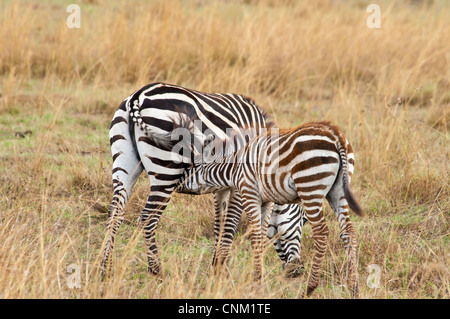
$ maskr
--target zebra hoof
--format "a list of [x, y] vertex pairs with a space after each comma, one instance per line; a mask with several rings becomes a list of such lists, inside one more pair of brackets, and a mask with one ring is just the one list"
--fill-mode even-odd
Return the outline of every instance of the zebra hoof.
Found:
[[352, 298], [355, 299], [359, 299], [359, 288], [358, 283], [354, 283], [356, 284], [353, 284], [353, 286], [351, 290]]
[[107, 273], [105, 269], [100, 269], [100, 280], [103, 282], [107, 280]]
[[318, 285], [310, 286], [308, 285], [306, 292], [306, 296], [308, 297], [311, 296], [312, 293], [316, 290], [317, 286]]
[[109, 278], [111, 271], [110, 263], [107, 263], [107, 260], [103, 260], [100, 266], [99, 272], [100, 280], [103, 282], [107, 280]]
[[161, 274], [161, 270], [160, 267], [149, 267], [148, 266], [147, 271], [150, 275], [158, 276]]

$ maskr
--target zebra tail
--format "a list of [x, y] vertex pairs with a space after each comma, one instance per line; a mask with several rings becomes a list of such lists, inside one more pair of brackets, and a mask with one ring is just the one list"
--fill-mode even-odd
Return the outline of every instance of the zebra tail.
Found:
[[175, 145], [179, 144], [179, 146], [188, 151], [191, 157], [191, 162], [194, 162], [200, 156], [197, 147], [202, 145], [202, 140], [201, 136], [197, 136], [194, 131], [194, 121], [197, 117], [191, 119], [182, 116], [183, 112], [178, 109], [178, 115], [175, 115], [169, 118], [173, 125], [173, 130], [162, 133], [155, 130], [154, 127], [145, 123], [140, 114], [139, 97], [140, 92], [138, 91], [128, 100], [128, 107], [130, 111], [130, 116], [132, 120], [145, 134], [147, 138], [153, 142], [157, 146], [168, 151], [172, 151]]
[[357, 201], [350, 189], [348, 174], [347, 153], [346, 149], [340, 145], [339, 146], [339, 152], [342, 164], [343, 174], [343, 188], [345, 197], [351, 210], [357, 214], [358, 216], [362, 217], [365, 215], [364, 212]]
[[[347, 182], [344, 181], [344, 194], [347, 201], [351, 210], [353, 210], [358, 216], [363, 217], [365, 216], [364, 212], [357, 201], [356, 200], [349, 187], [348, 182]], [[349, 180], [346, 174], [344, 178], [347, 178], [347, 181]]]
[[139, 103], [138, 98], [134, 97], [138, 94], [136, 94], [128, 101], [130, 112], [130, 117], [135, 124], [137, 126], [143, 131], [148, 138], [154, 142], [157, 146], [167, 150], [171, 149], [175, 145], [175, 141], [172, 138], [171, 132], [163, 133], [158, 132], [153, 129], [153, 127], [144, 122], [141, 116], [139, 108]]

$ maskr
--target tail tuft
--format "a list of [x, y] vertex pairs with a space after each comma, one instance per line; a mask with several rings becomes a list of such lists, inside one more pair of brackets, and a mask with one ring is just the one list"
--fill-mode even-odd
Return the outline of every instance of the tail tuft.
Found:
[[358, 216], [363, 217], [366, 215], [356, 200], [349, 187], [348, 182], [344, 182], [344, 191], [345, 197], [351, 210], [355, 212]]

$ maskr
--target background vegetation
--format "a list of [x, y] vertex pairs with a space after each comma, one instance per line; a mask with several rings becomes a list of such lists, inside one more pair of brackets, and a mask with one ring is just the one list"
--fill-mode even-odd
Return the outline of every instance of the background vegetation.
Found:
[[[315, 120], [331, 120], [342, 128], [356, 152], [356, 171], [352, 183], [354, 191], [367, 214], [366, 218], [351, 217], [358, 235], [361, 296], [365, 298], [449, 298], [449, 219], [450, 215], [449, 172], [450, 46], [450, 4], [445, 0], [375, 1], [381, 7], [381, 30], [366, 27], [368, 1], [291, 1], [287, 0], [247, 1], [110, 1], [103, 0], [77, 1], [81, 9], [81, 29], [69, 29], [66, 24], [68, 0], [41, 1], [9, 0], [0, 3], [0, 281], [0, 298], [300, 298], [305, 288], [313, 254], [310, 226], [306, 226], [302, 244], [302, 256], [306, 264], [305, 274], [297, 279], [286, 279], [273, 247], [267, 250], [264, 284], [255, 286], [251, 280], [251, 249], [245, 234], [245, 217], [234, 244], [229, 278], [214, 278], [211, 268], [213, 240], [212, 231], [213, 208], [211, 196], [175, 196], [161, 220], [158, 236], [164, 271], [163, 278], [147, 275], [144, 242], [136, 220], [148, 196], [148, 180], [141, 176], [126, 210], [126, 220], [118, 235], [114, 260], [114, 276], [102, 283], [98, 274], [107, 208], [112, 197], [111, 164], [108, 137], [109, 124], [115, 110], [123, 99], [146, 83], [164, 81], [204, 91], [241, 93], [250, 96], [284, 128]], [[345, 258], [335, 218], [327, 205], [326, 213], [331, 233], [329, 249], [324, 264], [321, 285], [311, 298], [346, 298], [350, 296], [340, 271]], [[366, 284], [371, 263], [380, 266], [380, 287], [371, 289]], [[74, 274], [69, 265], [79, 268], [80, 286], [71, 288], [68, 283]]]

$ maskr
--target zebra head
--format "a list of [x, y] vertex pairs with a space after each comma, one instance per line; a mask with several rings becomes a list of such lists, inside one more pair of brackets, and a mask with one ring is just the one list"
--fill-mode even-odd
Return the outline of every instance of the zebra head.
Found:
[[180, 181], [180, 183], [177, 189], [178, 192], [192, 194], [206, 194], [211, 193], [219, 189], [218, 187], [208, 183], [204, 173], [204, 164], [195, 164], [186, 169]]
[[214, 155], [214, 149], [213, 142], [215, 139], [215, 135], [209, 133], [204, 140], [203, 145], [203, 153], [196, 153], [193, 163], [188, 167], [186, 169], [180, 181], [177, 191], [185, 193], [194, 194], [205, 194], [213, 192], [217, 190], [218, 188], [207, 182], [207, 179], [205, 175], [205, 167], [206, 163], [210, 162]]

